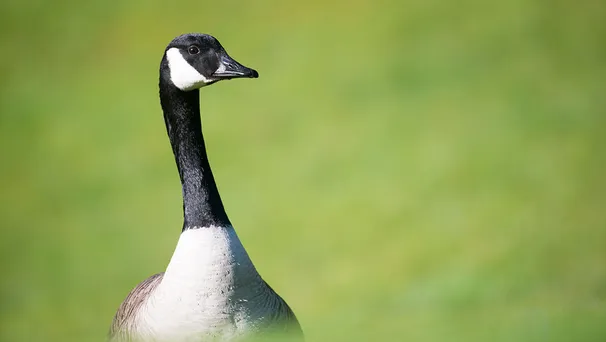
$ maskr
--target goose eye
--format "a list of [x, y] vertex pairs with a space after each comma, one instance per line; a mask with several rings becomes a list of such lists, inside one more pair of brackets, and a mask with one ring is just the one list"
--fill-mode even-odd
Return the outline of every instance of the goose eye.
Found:
[[198, 54], [200, 51], [198, 47], [194, 45], [193, 45], [188, 48], [189, 55], [190, 54]]

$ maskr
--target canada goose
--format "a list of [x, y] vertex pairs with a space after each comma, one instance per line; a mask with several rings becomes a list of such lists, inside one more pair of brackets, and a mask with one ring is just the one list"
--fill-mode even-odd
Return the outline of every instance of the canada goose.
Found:
[[183, 228], [175, 250], [165, 272], [151, 276], [132, 290], [120, 306], [113, 320], [109, 335], [111, 341], [200, 341], [233, 340], [248, 336], [257, 336], [269, 331], [278, 331], [302, 337], [302, 331], [294, 314], [287, 304], [259, 275], [226, 215], [208, 160], [202, 135], [199, 102], [199, 88], [223, 80], [238, 78], [258, 78], [258, 72], [238, 63], [228, 55], [217, 39], [209, 35], [192, 33], [177, 37], [166, 47], [160, 66], [160, 99], [169, 138], [175, 158], [182, 186], [184, 218]]

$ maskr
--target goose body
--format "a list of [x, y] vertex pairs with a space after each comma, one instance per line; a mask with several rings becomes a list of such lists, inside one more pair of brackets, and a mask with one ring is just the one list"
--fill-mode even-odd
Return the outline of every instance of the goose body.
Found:
[[166, 48], [160, 67], [160, 97], [168, 133], [182, 183], [184, 218], [183, 229], [172, 257], [165, 272], [151, 276], [132, 290], [116, 312], [110, 331], [110, 341], [229, 341], [276, 332], [286, 332], [293, 336], [303, 336], [295, 315], [286, 303], [259, 275], [229, 220], [223, 207], [207, 158], [201, 128], [198, 89], [221, 80], [242, 77], [257, 78], [257, 72], [238, 63], [229, 56], [214, 37], [201, 34], [187, 34], [175, 38]]

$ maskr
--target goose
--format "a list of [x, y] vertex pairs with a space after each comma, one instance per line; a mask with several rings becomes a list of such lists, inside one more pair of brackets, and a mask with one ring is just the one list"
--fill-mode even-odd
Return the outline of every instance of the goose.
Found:
[[242, 65], [230, 57], [216, 38], [207, 34], [189, 33], [174, 38], [166, 48], [160, 64], [159, 92], [165, 123], [181, 181], [183, 202], [183, 227], [174, 252], [165, 271], [151, 276], [136, 286], [117, 309], [109, 333], [109, 341], [231, 341], [249, 337], [265, 336], [276, 331], [301, 339], [302, 331], [297, 319], [289, 306], [260, 276], [237, 235], [224, 209], [208, 160], [201, 127], [199, 89], [222, 80], [238, 78], [258, 78], [258, 72]]

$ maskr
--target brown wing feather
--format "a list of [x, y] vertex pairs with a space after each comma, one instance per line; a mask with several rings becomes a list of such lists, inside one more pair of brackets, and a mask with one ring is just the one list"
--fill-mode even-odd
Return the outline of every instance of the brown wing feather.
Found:
[[117, 311], [112, 323], [109, 334], [109, 340], [114, 341], [129, 340], [130, 327], [134, 320], [136, 314], [140, 307], [147, 299], [152, 291], [156, 288], [163, 278], [164, 273], [162, 272], [151, 276], [136, 286], [128, 295], [122, 303]]
[[267, 303], [275, 307], [275, 321], [281, 321], [283, 330], [279, 328], [280, 324], [276, 326], [276, 331], [281, 331], [291, 338], [290, 341], [295, 340], [303, 340], [303, 332], [301, 327], [293, 311], [282, 297], [280, 297], [265, 281], [265, 284], [270, 292], [274, 295], [269, 297], [274, 299], [275, 303]]

